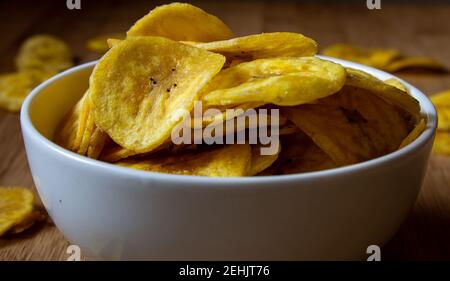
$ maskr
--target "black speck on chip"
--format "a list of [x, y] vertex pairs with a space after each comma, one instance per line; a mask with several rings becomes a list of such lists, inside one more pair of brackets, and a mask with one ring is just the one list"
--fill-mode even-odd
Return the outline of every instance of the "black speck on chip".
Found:
[[175, 68], [172, 68], [171, 71], [175, 71]]
[[166, 89], [166, 92], [170, 92], [170, 89]]
[[177, 87], [177, 83], [174, 83], [173, 86], [176, 87]]

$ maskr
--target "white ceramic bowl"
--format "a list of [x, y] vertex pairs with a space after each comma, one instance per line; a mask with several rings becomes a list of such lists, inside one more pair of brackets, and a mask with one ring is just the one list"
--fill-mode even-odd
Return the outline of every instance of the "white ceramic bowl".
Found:
[[[100, 259], [146, 259], [169, 260], [175, 259], [204, 260], [280, 260], [302, 259], [315, 260], [357, 259], [365, 258], [368, 245], [382, 245], [393, 236], [415, 201], [424, 178], [436, 128], [436, 112], [428, 98], [417, 89], [403, 81], [421, 105], [423, 114], [428, 117], [427, 127], [421, 136], [408, 146], [385, 156], [355, 165], [323, 171], [294, 175], [238, 178], [213, 178], [173, 175], [133, 170], [90, 159], [71, 152], [53, 143], [50, 139], [58, 123], [88, 87], [88, 79], [95, 61], [68, 70], [52, 78], [35, 89], [24, 102], [21, 113], [21, 122], [28, 160], [38, 192], [48, 212], [57, 226], [72, 243], [80, 246], [83, 254]], [[342, 60], [330, 59], [346, 66], [361, 69], [381, 79], [387, 79], [394, 76], [375, 69]]]

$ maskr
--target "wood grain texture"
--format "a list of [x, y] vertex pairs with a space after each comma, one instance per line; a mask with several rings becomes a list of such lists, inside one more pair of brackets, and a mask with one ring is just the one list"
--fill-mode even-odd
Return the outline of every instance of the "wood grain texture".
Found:
[[[359, 45], [395, 48], [406, 54], [430, 56], [450, 66], [450, 35], [450, 4], [389, 4], [384, 2], [381, 11], [370, 11], [365, 6], [365, 1], [353, 1], [350, 5], [343, 1], [338, 2], [252, 1], [200, 1], [192, 3], [222, 18], [237, 35], [276, 31], [290, 31], [303, 33], [317, 40], [321, 46], [341, 42]], [[88, 62], [100, 56], [85, 49], [85, 42], [94, 35], [125, 31], [135, 21], [161, 1], [90, 1], [82, 0], [82, 9], [69, 11], [65, 5], [65, 1], [8, 1], [0, 1], [1, 34], [0, 55], [0, 72], [14, 71], [14, 57], [21, 42], [30, 35], [40, 33], [53, 34], [67, 41], [72, 47], [78, 63]], [[382, 258], [391, 260], [440, 259], [450, 259], [450, 174], [450, 158], [432, 157], [427, 175], [419, 198], [409, 216], [395, 236], [382, 250]], [[0, 260], [67, 260], [66, 249], [69, 243], [53, 224], [43, 223], [22, 234], [0, 239]], [[18, 115], [0, 110], [0, 185], [18, 185], [34, 187], [27, 163], [21, 134]], [[429, 95], [445, 89], [450, 89], [450, 75], [445, 74], [409, 72], [398, 75], [415, 85]]]

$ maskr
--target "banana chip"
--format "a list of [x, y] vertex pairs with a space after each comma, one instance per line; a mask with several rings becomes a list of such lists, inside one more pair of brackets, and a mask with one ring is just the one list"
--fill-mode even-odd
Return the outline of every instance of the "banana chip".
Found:
[[91, 104], [89, 98], [89, 89], [74, 107], [67, 115], [55, 133], [55, 142], [64, 147], [81, 155], [85, 155], [94, 159], [98, 158], [104, 146], [109, 139], [108, 135], [95, 125], [92, 113]]
[[410, 94], [409, 89], [401, 82], [397, 79], [395, 78], [391, 78], [386, 80], [385, 79], [384, 83], [388, 84], [397, 88], [406, 93]]
[[394, 72], [406, 69], [425, 69], [435, 71], [443, 72], [447, 71], [446, 66], [435, 60], [431, 58], [425, 57], [403, 57], [393, 61], [384, 68], [387, 72]]
[[312, 57], [300, 57], [296, 58], [280, 58], [262, 59], [240, 64], [222, 71], [208, 84], [202, 92], [206, 93], [202, 99], [206, 106], [214, 106], [237, 105], [247, 103], [271, 103], [279, 105], [297, 105], [310, 102], [327, 96], [335, 93], [341, 89], [345, 82], [346, 76], [345, 69], [340, 65], [327, 61]]
[[55, 37], [48, 35], [35, 35], [26, 40], [22, 45], [16, 60], [16, 66], [19, 71], [38, 70], [54, 74], [73, 66], [72, 55], [70, 48], [65, 42]]
[[209, 14], [197, 7], [184, 3], [173, 3], [166, 5], [160, 6], [154, 9], [148, 14], [136, 22], [127, 32], [127, 36], [159, 36], [178, 41], [190, 41], [207, 42], [221, 40], [225, 40], [233, 37], [231, 30], [218, 18]]
[[37, 222], [41, 221], [45, 221], [47, 218], [42, 212], [38, 210], [34, 210], [19, 223], [8, 230], [7, 234], [14, 234], [21, 233], [28, 229], [32, 226]]
[[433, 149], [433, 154], [450, 156], [450, 132], [446, 131], [437, 131], [434, 142]]
[[431, 95], [431, 100], [435, 106], [437, 111], [438, 119], [438, 130], [441, 130], [450, 131], [450, 91], [445, 91], [432, 96]]
[[396, 108], [366, 90], [353, 87], [346, 86], [341, 92], [321, 100], [317, 104], [303, 105], [293, 108], [285, 108], [282, 112], [305, 133], [325, 152], [339, 165], [347, 165], [368, 160], [391, 152], [397, 149], [409, 131], [408, 122]]
[[23, 101], [30, 92], [37, 86], [53, 74], [39, 71], [24, 71], [22, 72], [12, 73], [0, 75], [0, 107], [10, 111], [15, 112], [19, 111]]
[[450, 90], [447, 90], [434, 95], [430, 97], [431, 100], [436, 107], [450, 107]]
[[322, 150], [314, 144], [314, 143], [307, 135], [300, 131], [296, 131], [295, 133], [282, 136], [280, 140], [282, 149], [277, 159], [271, 166], [257, 175], [277, 175], [301, 173], [329, 169], [338, 167], [338, 165]]
[[415, 127], [402, 142], [400, 146], [399, 145], [399, 149], [402, 148], [411, 143], [420, 136], [421, 133], [425, 130], [426, 126], [426, 121], [423, 117]]
[[434, 154], [450, 155], [450, 91], [448, 90], [431, 96], [431, 100], [435, 106], [437, 111], [438, 119], [437, 133], [436, 134], [433, 149]]
[[206, 43], [192, 42], [183, 42], [187, 44], [210, 51], [223, 54], [227, 59], [231, 61], [235, 60], [246, 61], [257, 59], [279, 57], [291, 57], [312, 56], [317, 53], [317, 43], [313, 40], [307, 37], [297, 33], [281, 32], [276, 32], [272, 33], [265, 33], [235, 38], [223, 41], [218, 41]]
[[393, 49], [373, 48], [361, 48], [346, 44], [336, 44], [328, 47], [323, 50], [322, 54], [328, 56], [348, 60], [384, 70], [390, 72], [394, 72], [406, 69], [426, 69], [436, 71], [447, 71], [447, 67], [431, 58], [425, 57], [410, 57], [401, 55], [399, 51]]
[[380, 80], [369, 74], [362, 71], [350, 68], [346, 68], [347, 72], [347, 79], [346, 84], [352, 86], [368, 90], [388, 102], [398, 106], [406, 111], [411, 114], [413, 118], [418, 119], [420, 112], [420, 106], [417, 100], [415, 99], [407, 93], [396, 87], [388, 84]]
[[237, 177], [249, 175], [252, 156], [250, 145], [246, 144], [235, 144], [233, 145], [226, 145], [216, 149], [205, 151], [185, 152], [179, 155], [173, 155], [147, 159], [130, 160], [126, 160], [116, 163], [118, 165], [136, 169], [149, 171], [183, 175], [190, 175], [216, 177]]
[[110, 42], [115, 42], [116, 40], [119, 41], [125, 39], [125, 34], [120, 33], [117, 33], [113, 34], [101, 35], [90, 39], [86, 44], [86, 46], [89, 50], [100, 53], [104, 53], [108, 51], [110, 47], [111, 47], [109, 41], [107, 40], [111, 40]]
[[400, 53], [398, 51], [391, 49], [382, 49], [378, 48], [368, 49], [359, 48], [351, 45], [345, 44], [336, 44], [328, 47], [323, 50], [321, 54], [328, 56], [347, 60], [359, 63], [381, 69], [385, 69], [387, 65], [397, 58], [400, 57]]
[[[315, 57], [318, 45], [314, 40], [297, 33], [285, 32], [264, 33], [234, 38], [228, 27], [219, 19], [190, 4], [174, 3], [155, 8], [130, 28], [124, 40], [114, 36], [96, 37], [87, 44], [90, 49], [103, 52], [110, 48], [97, 64], [90, 78], [90, 89], [62, 121], [54, 138], [59, 144], [79, 154], [129, 168], [172, 174], [217, 177], [238, 177], [301, 173], [335, 168], [368, 160], [388, 154], [410, 143], [422, 133], [426, 126], [426, 119], [420, 115], [420, 104], [409, 94], [408, 87], [396, 79], [380, 80], [362, 71], [344, 67], [339, 64]], [[361, 49], [346, 45], [338, 45], [326, 50], [326, 54], [393, 71], [419, 65], [438, 68], [437, 64], [425, 58], [404, 57], [397, 50], [383, 49]], [[440, 96], [435, 98], [442, 104], [439, 115], [441, 131], [450, 128], [450, 100]], [[438, 140], [435, 151], [442, 151], [447, 145], [444, 140]]]
[[34, 196], [32, 192], [28, 189], [24, 188], [14, 187], [9, 188], [1, 187], [0, 190], [0, 236], [4, 234], [9, 230], [14, 227], [20, 224], [32, 213], [34, 204]]
[[122, 42], [108, 52], [100, 61], [95, 68], [91, 77], [90, 95], [96, 125], [104, 131], [117, 143], [127, 149], [142, 153], [151, 151], [161, 144], [169, 137], [174, 126], [183, 118], [185, 114], [193, 109], [194, 101], [198, 99], [200, 90], [221, 68], [226, 60], [223, 56], [216, 54], [159, 37], [132, 37]]
[[86, 153], [87, 156], [94, 159], [97, 159], [100, 155], [104, 147], [109, 140], [110, 140], [107, 134], [103, 132], [100, 128], [96, 127], [95, 128], [91, 136]]
[[277, 153], [269, 155], [261, 155], [260, 150], [260, 146], [258, 145], [253, 145], [252, 144], [251, 163], [250, 169], [248, 173], [249, 176], [253, 176], [258, 174], [262, 172], [266, 169], [270, 167], [277, 159], [280, 152], [280, 146], [279, 148], [277, 152]]
[[66, 115], [64, 119], [56, 131], [54, 136], [55, 142], [67, 149], [77, 152], [79, 149], [84, 132], [86, 127], [87, 119], [89, 114], [88, 91], [87, 91], [72, 109]]

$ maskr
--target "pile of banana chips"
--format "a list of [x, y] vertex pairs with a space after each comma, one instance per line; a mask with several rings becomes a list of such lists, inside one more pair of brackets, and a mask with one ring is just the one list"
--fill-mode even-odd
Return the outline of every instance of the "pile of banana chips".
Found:
[[40, 34], [29, 37], [20, 47], [18, 54], [15, 60], [16, 72], [13, 72], [0, 74], [0, 108], [13, 112], [18, 112], [25, 98], [31, 91], [34, 88], [44, 81], [61, 71], [73, 66], [73, 59], [71, 51], [68, 45], [63, 41], [53, 36]]
[[221, 20], [190, 4], [174, 3], [155, 8], [133, 25], [123, 40], [115, 39], [108, 40], [109, 49], [98, 62], [91, 76], [89, 88], [61, 123], [55, 135], [55, 141], [64, 147], [82, 155], [123, 166], [141, 170], [175, 174], [217, 177], [233, 177], [300, 173], [328, 169], [361, 162], [388, 154], [410, 143], [423, 131], [426, 122], [420, 114], [420, 105], [398, 80], [382, 81], [364, 72], [315, 57], [318, 44], [312, 39], [297, 33], [279, 32], [236, 37]]

